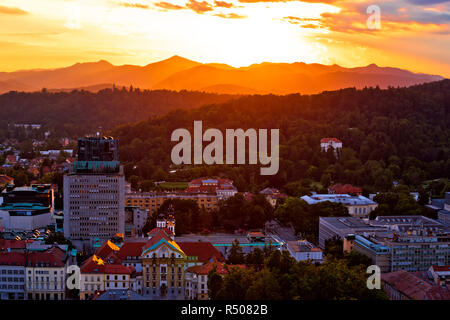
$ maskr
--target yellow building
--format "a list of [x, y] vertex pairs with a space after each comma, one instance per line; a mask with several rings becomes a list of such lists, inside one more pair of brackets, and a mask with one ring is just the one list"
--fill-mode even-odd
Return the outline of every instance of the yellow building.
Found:
[[188, 200], [192, 200], [196, 201], [199, 208], [203, 208], [209, 211], [212, 210], [217, 209], [218, 207], [219, 198], [217, 194], [211, 193], [191, 193], [181, 192], [167, 193], [163, 192], [159, 193], [151, 192], [133, 192], [125, 194], [125, 206], [137, 206], [143, 209], [148, 210], [150, 216], [157, 211], [159, 207], [163, 204], [165, 200], [172, 199]]
[[173, 239], [173, 233], [166, 228], [156, 228], [150, 232], [150, 238], [144, 247], [141, 256], [142, 260], [143, 282], [143, 295], [155, 298], [161, 298], [166, 297], [170, 299], [184, 298], [184, 268], [187, 256]]

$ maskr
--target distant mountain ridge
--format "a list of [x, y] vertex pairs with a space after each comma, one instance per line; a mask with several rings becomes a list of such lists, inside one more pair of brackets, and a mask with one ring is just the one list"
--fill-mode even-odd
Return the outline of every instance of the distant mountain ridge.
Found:
[[445, 79], [438, 75], [431, 75], [411, 72], [403, 69], [388, 67], [380, 67], [374, 64], [363, 67], [345, 68], [337, 65], [307, 64], [302, 62], [288, 63], [272, 63], [266, 62], [239, 68], [235, 68], [225, 64], [217, 63], [202, 64], [179, 56], [174, 56], [170, 58], [144, 66], [126, 65], [116, 66], [104, 60], [96, 62], [79, 63], [63, 68], [44, 70], [25, 70], [14, 72], [0, 72], [0, 93], [11, 91], [38, 91], [45, 88], [51, 91], [67, 91], [73, 89], [82, 89], [94, 92], [106, 87], [119, 86], [131, 86], [143, 89], [193, 90], [217, 93], [240, 94], [285, 94], [296, 93], [309, 94], [349, 87], [362, 88], [368, 86], [386, 88], [390, 86], [407, 86]]

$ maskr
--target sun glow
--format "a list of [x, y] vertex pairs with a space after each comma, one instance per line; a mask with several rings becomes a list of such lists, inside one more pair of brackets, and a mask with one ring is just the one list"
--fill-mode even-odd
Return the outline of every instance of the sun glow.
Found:
[[[2, 0], [2, 7], [15, 9], [0, 12], [0, 46], [0, 71], [10, 71], [21, 69], [62, 67], [78, 62], [106, 60], [116, 65], [127, 64], [144, 65], [177, 55], [201, 62], [219, 62], [239, 67], [262, 62], [281, 62], [334, 63], [357, 67], [365, 63], [384, 63], [409, 69], [420, 68], [416, 71], [450, 74], [448, 51], [450, 44], [440, 41], [449, 28], [439, 23], [423, 23], [415, 21], [381, 21], [386, 32], [372, 33], [356, 32], [345, 28], [365, 25], [365, 13], [354, 11], [341, 1], [332, 4], [295, 1], [259, 2], [244, 2], [250, 0], [224, 0], [225, 6], [218, 5], [212, 0], [173, 0], [161, 1], [170, 6], [164, 9], [157, 0], [74, 0], [68, 1], [46, 0]], [[428, 44], [421, 49], [421, 55], [407, 60], [401, 59], [402, 55], [410, 56], [412, 44], [424, 41]], [[400, 37], [417, 40], [408, 42], [406, 46]], [[446, 10], [427, 8], [427, 12]], [[364, 5], [364, 1], [357, 1], [358, 4]]]

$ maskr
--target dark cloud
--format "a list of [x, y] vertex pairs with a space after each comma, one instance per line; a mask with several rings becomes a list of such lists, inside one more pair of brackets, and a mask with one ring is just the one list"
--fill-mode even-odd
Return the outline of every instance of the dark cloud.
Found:
[[235, 7], [232, 3], [230, 3], [223, 1], [215, 1], [214, 3], [216, 7], [232, 8]]
[[214, 15], [222, 18], [233, 19], [243, 19], [247, 18], [247, 16], [241, 15], [239, 15], [235, 13], [223, 14], [225, 13], [218, 13], [220, 14], [216, 14]]
[[450, 2], [450, 0], [407, 0], [405, 1], [411, 4], [424, 6], [438, 4], [449, 2]]
[[213, 9], [212, 5], [205, 1], [200, 2], [195, 0], [190, 0], [190, 1], [186, 3], [186, 8], [190, 9], [196, 12], [197, 13], [201, 14], [209, 11], [213, 11]]
[[155, 3], [155, 6], [168, 10], [177, 10], [184, 9], [184, 7], [170, 3], [166, 2], [157, 2], [159, 3]]
[[19, 8], [11, 7], [1, 6], [0, 4], [0, 14], [6, 14], [19, 15], [23, 15], [28, 14], [28, 12], [23, 10]]

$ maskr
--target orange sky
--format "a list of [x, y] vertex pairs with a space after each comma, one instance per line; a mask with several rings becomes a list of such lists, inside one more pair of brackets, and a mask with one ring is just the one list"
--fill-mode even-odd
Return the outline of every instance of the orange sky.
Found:
[[450, 2], [442, 0], [382, 0], [377, 2], [381, 11], [381, 29], [369, 30], [366, 22], [370, 15], [366, 10], [373, 3], [365, 0], [342, 1], [338, 0], [277, 1], [255, 0], [173, 0], [161, 1], [139, 0], [2, 0], [0, 6], [0, 71], [12, 71], [20, 69], [61, 67], [81, 62], [105, 59], [114, 64], [131, 64], [144, 65], [176, 54], [200, 62], [221, 62], [236, 66], [242, 66], [265, 61], [278, 62], [314, 62], [352, 67], [375, 63], [381, 66], [392, 66], [420, 72], [450, 76]]

